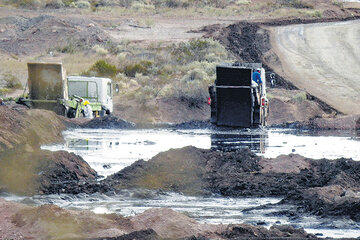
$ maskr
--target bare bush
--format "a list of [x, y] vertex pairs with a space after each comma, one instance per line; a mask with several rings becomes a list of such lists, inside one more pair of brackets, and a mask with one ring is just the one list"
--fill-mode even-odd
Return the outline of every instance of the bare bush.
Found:
[[3, 80], [5, 83], [5, 88], [12, 89], [17, 89], [22, 88], [22, 85], [19, 79], [13, 75], [9, 73], [7, 73], [3, 75]]

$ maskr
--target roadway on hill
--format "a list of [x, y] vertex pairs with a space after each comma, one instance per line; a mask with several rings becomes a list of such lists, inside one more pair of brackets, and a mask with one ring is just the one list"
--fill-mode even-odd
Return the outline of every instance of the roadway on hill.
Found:
[[327, 23], [305, 24], [282, 26], [271, 29], [272, 34], [271, 39], [273, 50], [279, 58], [278, 60], [272, 60], [269, 64], [277, 72], [284, 77], [292, 82], [297, 87], [305, 90], [328, 104], [344, 114], [360, 114], [360, 73], [360, 20], [343, 22]]

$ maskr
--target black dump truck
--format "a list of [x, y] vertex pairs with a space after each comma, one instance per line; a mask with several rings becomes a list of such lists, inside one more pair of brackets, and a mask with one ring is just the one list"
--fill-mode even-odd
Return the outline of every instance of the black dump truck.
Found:
[[[268, 101], [266, 97], [266, 86], [265, 71], [262, 67], [262, 63], [235, 63], [233, 64], [228, 64], [218, 65], [216, 68], [216, 77], [215, 84], [209, 87], [209, 91], [210, 97], [209, 101], [211, 106], [211, 122], [219, 126], [241, 127], [246, 128], [265, 126], [268, 113]], [[262, 83], [257, 85], [252, 79], [253, 72], [258, 69], [260, 72]]]

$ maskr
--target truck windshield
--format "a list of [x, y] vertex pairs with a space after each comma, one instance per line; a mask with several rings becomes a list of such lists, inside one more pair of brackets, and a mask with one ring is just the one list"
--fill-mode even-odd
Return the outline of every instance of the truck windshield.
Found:
[[98, 91], [96, 82], [76, 81], [68, 81], [69, 91], [69, 96], [77, 95], [77, 96], [91, 100], [97, 100], [98, 96]]

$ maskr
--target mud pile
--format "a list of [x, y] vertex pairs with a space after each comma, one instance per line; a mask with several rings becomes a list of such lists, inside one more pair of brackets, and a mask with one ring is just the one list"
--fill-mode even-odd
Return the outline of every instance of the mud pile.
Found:
[[98, 128], [107, 129], [118, 128], [123, 129], [134, 128], [135, 126], [135, 124], [131, 122], [112, 116], [104, 116], [106, 117], [99, 118], [95, 118], [82, 124], [80, 124], [80, 127], [85, 128]]
[[62, 121], [54, 112], [36, 109], [28, 110], [24, 107], [20, 105], [11, 105], [7, 106], [0, 106], [0, 120], [1, 124], [0, 133], [0, 151], [14, 148], [18, 146], [25, 146], [29, 151], [33, 148], [35, 149], [39, 147], [43, 144], [57, 143], [63, 141], [62, 132], [66, 128]]
[[[147, 162], [140, 160], [104, 180], [104, 184], [116, 190], [131, 188], [163, 189], [182, 192], [186, 194], [217, 194], [234, 197], [245, 197], [252, 196], [261, 197], [276, 196], [285, 197], [286, 201], [297, 205], [306, 212], [324, 216], [346, 216], [359, 222], [359, 215], [351, 213], [351, 208], [357, 209], [360, 203], [359, 193], [360, 169], [360, 163], [349, 159], [327, 160], [314, 160], [293, 154], [280, 156], [274, 159], [267, 159], [257, 156], [248, 149], [244, 149], [233, 152], [220, 152], [209, 150], [198, 149], [194, 147], [186, 147], [181, 149], [174, 149], [159, 154]], [[321, 191], [321, 190], [341, 185], [342, 190], [335, 193], [330, 191]], [[352, 198], [345, 198], [350, 194]]]
[[63, 141], [61, 132], [66, 129], [63, 121], [54, 112], [36, 109], [32, 110], [28, 110], [18, 105], [12, 106], [0, 106], [0, 120], [1, 124], [0, 133], [0, 191], [7, 191], [19, 194], [28, 195], [50, 193], [58, 193], [66, 191], [64, 187], [69, 186], [78, 185], [80, 181], [94, 181], [97, 176], [96, 172], [79, 156], [64, 151], [54, 152], [40, 150], [40, 145]]
[[38, 207], [31, 207], [21, 204], [9, 202], [0, 199], [0, 235], [6, 239], [91, 239], [96, 240], [105, 239], [137, 239], [141, 240], [148, 239], [242, 239], [246, 238], [257, 239], [261, 239], [273, 237], [292, 238], [315, 238], [315, 236], [307, 233], [301, 229], [295, 229], [289, 226], [273, 226], [268, 230], [262, 227], [257, 227], [244, 224], [234, 225], [219, 225], [201, 224], [183, 214], [174, 211], [170, 209], [150, 209], [141, 214], [131, 217], [125, 217], [115, 214], [95, 214], [89, 211], [75, 211], [62, 209], [53, 205], [45, 205]]
[[69, 19], [46, 15], [41, 15], [37, 17], [29, 18], [16, 16], [12, 17], [6, 17], [0, 18], [0, 27], [3, 31], [0, 32], [0, 49], [8, 53], [21, 55], [25, 55], [43, 52], [53, 50], [57, 48], [61, 51], [73, 51], [76, 49], [85, 49], [93, 46], [97, 44], [104, 44], [110, 37], [95, 23], [88, 19], [73, 17]]

